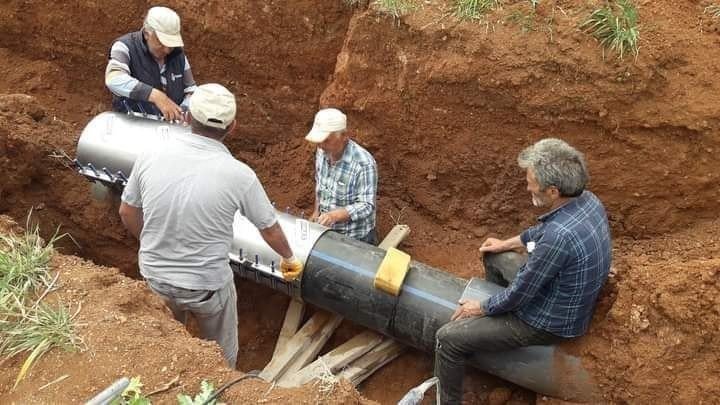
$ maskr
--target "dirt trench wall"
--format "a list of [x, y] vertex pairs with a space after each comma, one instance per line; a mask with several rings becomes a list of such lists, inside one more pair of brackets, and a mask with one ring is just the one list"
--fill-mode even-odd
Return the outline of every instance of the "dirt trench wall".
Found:
[[426, 6], [397, 22], [372, 10], [354, 15], [331, 83], [321, 97], [321, 105], [338, 105], [348, 111], [361, 139], [381, 163], [381, 193], [425, 212], [440, 223], [467, 222], [493, 229], [516, 228], [528, 217], [523, 174], [516, 168], [515, 157], [522, 148], [545, 136], [563, 137], [588, 155], [592, 178], [591, 187], [607, 204], [616, 235], [642, 236], [663, 233], [714, 216], [720, 197], [715, 159], [720, 142], [715, 104], [719, 85], [704, 74], [716, 68], [719, 55], [717, 32], [700, 32], [696, 25], [703, 8], [695, 4], [654, 2], [640, 7], [646, 34], [639, 57], [617, 61], [611, 53], [603, 61], [602, 52], [593, 39], [576, 28], [591, 8], [572, 2], [541, 2], [534, 20], [535, 30], [526, 32], [508, 20], [515, 12], [528, 12], [527, 2], [516, 2], [491, 15], [489, 27], [475, 23], [459, 23], [435, 6]]

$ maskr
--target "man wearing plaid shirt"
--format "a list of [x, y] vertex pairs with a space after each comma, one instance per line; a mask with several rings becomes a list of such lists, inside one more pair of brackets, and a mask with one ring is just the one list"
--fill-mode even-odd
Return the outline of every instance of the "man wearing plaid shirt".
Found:
[[377, 244], [376, 220], [377, 168], [376, 162], [370, 153], [348, 137], [346, 125], [346, 116], [339, 110], [333, 108], [321, 109], [316, 115], [311, 131], [307, 135], [305, 139], [317, 145], [315, 169], [315, 178], [316, 182], [314, 211], [310, 219], [345, 235], [372, 244]]
[[[561, 139], [543, 139], [522, 152], [518, 158], [519, 165], [526, 170], [527, 188], [536, 207], [545, 208], [549, 211], [538, 218], [539, 223], [515, 237], [504, 240], [488, 238], [479, 250], [484, 253], [486, 279], [507, 288], [483, 302], [470, 300], [461, 301], [450, 322], [438, 330], [435, 364], [435, 373], [439, 379], [441, 402], [445, 404], [459, 404], [462, 400], [462, 382], [465, 362], [468, 357], [488, 352], [509, 350], [523, 346], [551, 344], [582, 335], [588, 330], [598, 295], [608, 276], [611, 260], [611, 242], [606, 212], [598, 198], [585, 188], [588, 178], [586, 164], [582, 154]], [[527, 256], [511, 251], [520, 248], [527, 250]]]

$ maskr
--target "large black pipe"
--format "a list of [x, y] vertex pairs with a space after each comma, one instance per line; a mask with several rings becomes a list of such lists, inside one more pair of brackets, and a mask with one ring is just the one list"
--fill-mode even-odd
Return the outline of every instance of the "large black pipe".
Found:
[[442, 271], [438, 271], [421, 263], [413, 261], [401, 289], [401, 294], [397, 297], [375, 288], [373, 284], [376, 272], [386, 253], [382, 249], [346, 237], [334, 232], [326, 232], [317, 241], [308, 258], [302, 280], [302, 300], [324, 308], [328, 308], [359, 324], [392, 337], [423, 351], [433, 351], [435, 331], [450, 319], [467, 282]]
[[[331, 232], [325, 232], [318, 238], [307, 259], [301, 282], [301, 296], [304, 301], [338, 314], [361, 325], [384, 334], [420, 350], [433, 353], [435, 344], [435, 334], [440, 327], [449, 321], [461, 298], [482, 300], [503, 289], [499, 286], [479, 279], [466, 280], [416, 261], [412, 261], [398, 297], [374, 288], [373, 281], [378, 268], [386, 253], [383, 249]], [[595, 386], [579, 358], [566, 352], [557, 346], [531, 346], [508, 351], [480, 353], [470, 359], [469, 365], [540, 393], [570, 400], [589, 400], [595, 398]]]
[[[374, 287], [373, 281], [386, 252], [379, 248], [343, 236], [318, 225], [285, 213], [278, 213], [280, 223], [295, 253], [306, 265], [300, 281], [286, 282], [275, 265], [281, 259], [263, 240], [257, 230], [243, 217], [237, 214], [233, 226], [234, 231], [233, 250], [229, 256], [232, 268], [241, 276], [340, 315], [359, 324], [389, 336], [417, 349], [433, 353], [436, 331], [449, 320], [460, 298], [483, 300], [503, 288], [478, 279], [468, 281], [413, 260], [398, 296], [391, 295]], [[192, 136], [186, 128], [133, 116], [111, 113], [103, 113], [94, 118], [85, 128], [78, 143], [77, 171], [91, 181], [122, 189], [137, 155], [148, 148], [161, 146], [173, 137]], [[595, 386], [579, 359], [556, 346], [531, 346], [508, 351], [477, 354], [469, 362], [479, 369], [543, 394], [573, 400], [594, 400]]]

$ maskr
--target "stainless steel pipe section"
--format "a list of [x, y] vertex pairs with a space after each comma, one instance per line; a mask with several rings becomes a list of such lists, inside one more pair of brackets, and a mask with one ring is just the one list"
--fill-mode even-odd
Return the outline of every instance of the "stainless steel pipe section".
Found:
[[[301, 299], [300, 280], [292, 282], [285, 281], [279, 269], [281, 257], [265, 242], [257, 229], [248, 219], [236, 212], [233, 225], [233, 237], [232, 250], [229, 256], [230, 260], [241, 265], [236, 267], [236, 272], [242, 276], [291, 296], [297, 299]], [[277, 212], [278, 221], [286, 236], [295, 256], [306, 264], [311, 250], [320, 236], [326, 232], [329, 228], [289, 214]]]
[[100, 181], [108, 185], [116, 185], [123, 188], [138, 154], [164, 142], [173, 135], [190, 132], [189, 127], [148, 118], [134, 114], [124, 114], [116, 112], [103, 112], [92, 119], [83, 130], [78, 142], [76, 164], [78, 172], [93, 181]]
[[[279, 221], [295, 253], [306, 264], [301, 280], [286, 282], [278, 268], [280, 258], [264, 241], [257, 230], [242, 215], [236, 215], [233, 225], [234, 238], [229, 259], [236, 274], [343, 316], [359, 324], [394, 338], [410, 346], [433, 353], [435, 345], [435, 334], [442, 325], [447, 323], [461, 298], [484, 299], [498, 291], [502, 287], [477, 279], [468, 281], [413, 260], [398, 297], [373, 288], [374, 277], [386, 252], [377, 247], [345, 237], [324, 227], [284, 213], [279, 213]], [[122, 178], [129, 175], [138, 154], [176, 134], [186, 133], [188, 128], [153, 120], [114, 113], [102, 113], [93, 119], [83, 131], [78, 144], [77, 171], [91, 180], [122, 187], [125, 183]], [[532, 346], [509, 351], [477, 354], [469, 362], [479, 369], [543, 394], [571, 400], [593, 400], [595, 393], [594, 383], [578, 358], [555, 346]]]

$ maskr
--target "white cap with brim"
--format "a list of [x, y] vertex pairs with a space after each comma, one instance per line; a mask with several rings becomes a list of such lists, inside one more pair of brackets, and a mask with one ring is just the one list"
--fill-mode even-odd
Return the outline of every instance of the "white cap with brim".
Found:
[[145, 21], [145, 27], [154, 31], [158, 39], [164, 46], [172, 48], [177, 47], [183, 47], [184, 45], [181, 35], [181, 29], [180, 18], [176, 12], [169, 8], [165, 7], [151, 7], [148, 12]]
[[204, 125], [211, 127], [222, 129], [227, 129], [235, 119], [236, 113], [236, 103], [234, 95], [223, 86], [219, 84], [212, 83], [198, 86], [192, 95], [189, 101], [189, 110], [193, 118]]
[[314, 143], [322, 143], [332, 132], [342, 131], [346, 129], [346, 115], [339, 110], [334, 108], [327, 108], [317, 112], [315, 116], [313, 126], [309, 133], [305, 137], [306, 140]]

